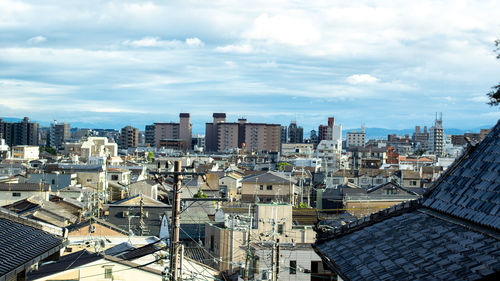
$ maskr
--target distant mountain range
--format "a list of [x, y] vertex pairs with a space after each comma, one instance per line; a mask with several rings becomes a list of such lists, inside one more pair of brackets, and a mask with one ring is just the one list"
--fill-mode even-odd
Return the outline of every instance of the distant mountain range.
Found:
[[[415, 130], [414, 128], [410, 129], [399, 129], [401, 130], [396, 129], [376, 128], [365, 128], [366, 136], [366, 140], [373, 139], [387, 139], [387, 136], [391, 134], [395, 134], [399, 136], [403, 136], [407, 134], [411, 137]], [[489, 128], [486, 126], [479, 127], [470, 129], [444, 128], [444, 133], [446, 134], [457, 135], [471, 132], [472, 133], [479, 133], [480, 129]], [[342, 131], [343, 137], [344, 138], [346, 137], [346, 133], [354, 131], [360, 131], [359, 127], [358, 129], [346, 129]], [[423, 131], [423, 127], [421, 127], [421, 131]]]

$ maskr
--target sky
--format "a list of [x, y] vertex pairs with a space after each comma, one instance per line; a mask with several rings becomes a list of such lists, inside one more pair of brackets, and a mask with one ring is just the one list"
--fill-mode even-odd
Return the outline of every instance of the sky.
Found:
[[146, 123], [178, 121], [179, 112], [190, 112], [194, 133], [204, 133], [204, 122], [211, 122], [213, 112], [226, 112], [230, 122], [245, 116], [249, 122], [266, 122], [287, 125], [294, 119], [307, 132], [326, 122], [330, 115], [345, 128], [373, 127], [401, 129], [433, 124], [435, 112], [443, 112], [443, 127], [467, 129], [494, 125], [500, 117], [500, 108], [487, 106], [486, 93], [500, 81], [500, 60], [495, 59], [493, 40], [500, 38], [500, 1], [392, 1], [293, 1], [275, 0], [233, 1], [228, 0], [136, 1], [24, 1], [0, 0], [0, 117], [27, 117], [46, 124], [54, 119], [82, 127], [115, 128], [131, 125], [143, 130]]

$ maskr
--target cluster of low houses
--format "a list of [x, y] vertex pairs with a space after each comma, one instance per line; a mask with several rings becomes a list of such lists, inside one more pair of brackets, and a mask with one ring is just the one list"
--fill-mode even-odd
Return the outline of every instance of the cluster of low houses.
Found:
[[[46, 155], [37, 159], [8, 159], [0, 164], [0, 280], [161, 280], [167, 274], [173, 178], [161, 176], [173, 170], [174, 162], [179, 160], [184, 172], [198, 175], [184, 176], [182, 184], [180, 238], [182, 246], [181, 271], [182, 280], [234, 280], [245, 275], [252, 280], [270, 280], [279, 271], [280, 280], [338, 280], [396, 277], [388, 263], [400, 264], [388, 254], [390, 240], [371, 233], [381, 239], [373, 249], [355, 243], [356, 237], [365, 235], [366, 229], [396, 218], [403, 220], [418, 209], [425, 209], [417, 216], [429, 216], [449, 222], [448, 216], [487, 230], [479, 233], [488, 237], [492, 251], [471, 244], [470, 250], [479, 257], [460, 274], [449, 269], [452, 263], [462, 265], [458, 259], [449, 259], [450, 263], [439, 266], [453, 276], [484, 277], [500, 271], [499, 206], [497, 202], [500, 195], [498, 142], [500, 129], [498, 125], [479, 146], [481, 151], [464, 153], [469, 160], [456, 160], [452, 166], [434, 166], [432, 158], [400, 158], [396, 165], [374, 159], [372, 151], [353, 160], [351, 167], [325, 171], [319, 160], [303, 159], [294, 154], [281, 161], [274, 155], [156, 155], [149, 160], [147, 151], [119, 156], [115, 146], [104, 138], [91, 137], [83, 142], [66, 147], [61, 156]], [[450, 184], [489, 191], [488, 196], [462, 189], [458, 194], [445, 184], [451, 178]], [[477, 166], [474, 159], [492, 157], [489, 168]], [[419, 279], [417, 273], [404, 266], [405, 279]], [[473, 172], [464, 171], [461, 179], [456, 177], [461, 165], [473, 166]], [[463, 234], [474, 243], [480, 239], [473, 225], [473, 233]], [[486, 198], [493, 204], [491, 208], [477, 202]], [[475, 218], [482, 212], [490, 215], [487, 221]], [[480, 187], [483, 178], [497, 185]], [[479, 213], [456, 212], [457, 206]], [[460, 194], [468, 196], [466, 202], [459, 198]], [[442, 233], [457, 229], [444, 227]], [[347, 259], [347, 253], [360, 259]], [[439, 239], [434, 234], [426, 238]], [[279, 245], [279, 257], [274, 256]], [[481, 258], [482, 253], [490, 258]]]

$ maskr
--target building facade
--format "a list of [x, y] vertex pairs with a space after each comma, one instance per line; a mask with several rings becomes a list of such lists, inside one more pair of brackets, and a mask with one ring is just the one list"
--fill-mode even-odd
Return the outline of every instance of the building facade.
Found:
[[121, 130], [119, 146], [121, 149], [126, 149], [130, 148], [137, 147], [139, 143], [139, 131], [138, 129], [131, 126], [127, 126], [121, 129]]
[[206, 123], [205, 138], [205, 150], [208, 152], [213, 152], [234, 151], [238, 149], [242, 149], [247, 152], [279, 152], [281, 140], [281, 125], [277, 124], [253, 123], [247, 123], [247, 120], [242, 118], [238, 119], [238, 122], [226, 122], [226, 113], [213, 113], [213, 123]]
[[59, 123], [59, 125], [55, 119], [53, 124], [52, 122], [47, 139], [47, 146], [53, 147], [58, 149], [63, 147], [64, 143], [71, 138], [70, 124], [66, 123]]
[[429, 137], [429, 149], [433, 154], [438, 155], [443, 155], [444, 147], [444, 129], [442, 125], [442, 115], [438, 118], [436, 118], [434, 126], [430, 128]]
[[6, 144], [10, 146], [21, 145], [28, 145], [39, 146], [39, 124], [35, 122], [30, 122], [29, 118], [25, 117], [22, 122], [4, 122], [0, 118], [0, 133], [5, 140]]
[[296, 125], [298, 124], [294, 121], [292, 121], [289, 126], [288, 131], [288, 142], [291, 143], [303, 143], [303, 128], [299, 126]]
[[190, 113], [180, 113], [179, 117], [181, 122], [177, 123], [155, 123], [151, 125], [146, 125], [145, 130], [145, 139], [146, 145], [153, 146], [157, 147], [157, 148], [161, 147], [160, 143], [162, 140], [173, 139], [182, 139], [185, 143], [185, 147], [190, 150], [192, 143], [192, 125], [190, 122]]

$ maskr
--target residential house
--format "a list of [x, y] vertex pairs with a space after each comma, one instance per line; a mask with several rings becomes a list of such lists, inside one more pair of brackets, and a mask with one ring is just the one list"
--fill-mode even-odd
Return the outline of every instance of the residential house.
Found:
[[45, 184], [41, 183], [38, 184], [34, 183], [0, 183], [0, 206], [4, 206], [29, 197], [33, 196], [37, 196], [44, 199], [44, 200], [48, 201], [51, 190], [50, 185]]
[[[275, 271], [279, 268], [279, 280], [288, 281], [314, 281], [337, 280], [337, 275], [330, 270], [322, 261], [320, 257], [316, 254], [310, 244], [283, 243], [279, 243], [279, 265], [277, 265]], [[255, 243], [251, 244], [252, 261], [250, 271], [250, 276], [251, 280], [260, 281], [272, 280], [272, 256], [275, 255], [275, 259], [278, 259], [276, 251], [272, 249], [273, 243]], [[278, 243], [274, 246], [277, 247]]]
[[295, 204], [300, 193], [299, 188], [296, 183], [290, 175], [285, 175], [284, 173], [274, 172], [266, 172], [258, 174], [252, 175], [245, 177], [241, 180], [242, 185], [241, 192], [241, 201], [250, 203], [255, 202], [282, 202]]
[[259, 204], [253, 206], [219, 209], [215, 216], [215, 222], [207, 224], [205, 228], [205, 249], [214, 257], [220, 261], [212, 266], [231, 275], [239, 271], [245, 262], [246, 256], [246, 245], [248, 238], [252, 241], [265, 241], [269, 242], [276, 238], [285, 243], [311, 243], [314, 239], [314, 232], [311, 225], [299, 225], [294, 221], [292, 204]]
[[150, 235], [159, 236], [160, 232], [162, 217], [165, 216], [169, 217], [171, 212], [171, 206], [165, 204], [144, 195], [136, 195], [104, 206], [108, 209], [108, 213], [106, 220], [120, 228], [132, 231], [134, 235], [145, 236]]

